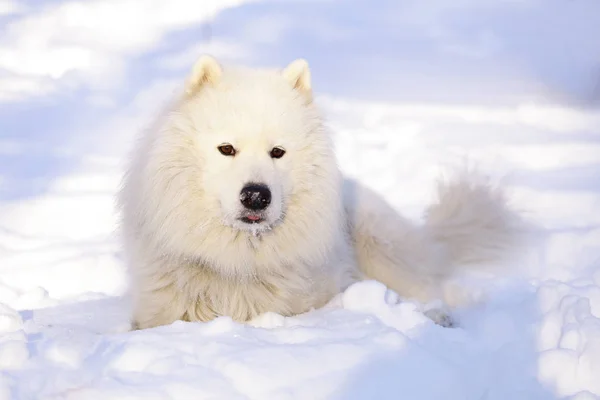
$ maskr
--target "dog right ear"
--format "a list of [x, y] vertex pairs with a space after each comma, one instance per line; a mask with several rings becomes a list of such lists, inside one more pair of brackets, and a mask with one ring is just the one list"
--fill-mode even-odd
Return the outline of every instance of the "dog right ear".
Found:
[[202, 55], [193, 66], [192, 71], [187, 81], [185, 90], [188, 95], [190, 95], [194, 93], [205, 84], [216, 83], [222, 74], [222, 68], [216, 59], [208, 55]]
[[292, 62], [282, 70], [282, 74], [285, 79], [290, 83], [293, 88], [309, 96], [311, 95], [311, 75], [310, 70], [308, 63], [305, 59], [297, 59]]

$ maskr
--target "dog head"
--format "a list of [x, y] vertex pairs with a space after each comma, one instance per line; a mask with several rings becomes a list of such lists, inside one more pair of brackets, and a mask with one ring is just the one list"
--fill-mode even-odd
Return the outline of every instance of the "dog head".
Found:
[[197, 61], [187, 82], [185, 98], [180, 109], [182, 121], [179, 127], [201, 163], [201, 186], [204, 199], [217, 209], [223, 224], [244, 231], [257, 232], [269, 230], [284, 220], [294, 194], [306, 189], [314, 179], [315, 162], [331, 149], [323, 143], [320, 119], [312, 102], [309, 68], [305, 60], [298, 59], [280, 71], [235, 68], [226, 70], [211, 56], [203, 56]]

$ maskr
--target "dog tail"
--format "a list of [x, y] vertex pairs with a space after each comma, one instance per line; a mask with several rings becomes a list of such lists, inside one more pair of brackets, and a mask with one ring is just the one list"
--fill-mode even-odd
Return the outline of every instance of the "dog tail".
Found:
[[425, 212], [425, 226], [432, 238], [444, 246], [455, 268], [473, 265], [489, 267], [508, 260], [525, 243], [527, 228], [521, 217], [509, 205], [506, 194], [501, 187], [492, 185], [487, 178], [478, 174], [466, 172], [449, 179], [439, 179], [436, 200]]

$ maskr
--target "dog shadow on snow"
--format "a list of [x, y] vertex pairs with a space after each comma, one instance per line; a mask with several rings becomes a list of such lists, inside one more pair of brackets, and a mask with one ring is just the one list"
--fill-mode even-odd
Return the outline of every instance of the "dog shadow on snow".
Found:
[[410, 332], [403, 345], [396, 351], [377, 354], [353, 370], [345, 380], [345, 384], [330, 398], [342, 400], [377, 399], [381, 400], [401, 398], [419, 400], [557, 400], [551, 389], [538, 380], [538, 354], [536, 350], [536, 323], [541, 317], [534, 294], [511, 293], [504, 299], [497, 300], [490, 304], [461, 312], [458, 328], [444, 328], [428, 323], [417, 332]]

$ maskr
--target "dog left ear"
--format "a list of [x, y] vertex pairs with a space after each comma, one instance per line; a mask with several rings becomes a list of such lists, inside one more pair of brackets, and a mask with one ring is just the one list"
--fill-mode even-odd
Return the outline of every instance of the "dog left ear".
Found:
[[311, 76], [309, 67], [308, 62], [304, 59], [297, 59], [284, 68], [282, 72], [282, 76], [291, 84], [293, 88], [299, 91], [304, 94], [310, 98], [311, 96]]
[[216, 59], [209, 55], [202, 55], [196, 62], [193, 67], [191, 73], [186, 82], [186, 93], [190, 95], [196, 92], [201, 87], [208, 84], [215, 84], [220, 79], [222, 72], [222, 68]]

